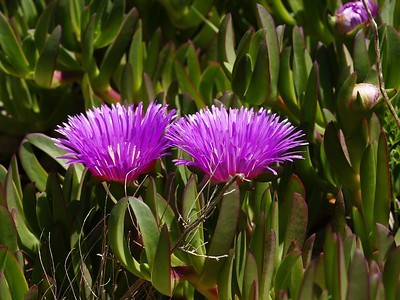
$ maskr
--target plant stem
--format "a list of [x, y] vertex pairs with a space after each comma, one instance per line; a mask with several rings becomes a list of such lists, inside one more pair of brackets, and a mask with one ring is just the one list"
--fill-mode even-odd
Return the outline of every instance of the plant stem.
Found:
[[377, 24], [366, 2], [366, 0], [362, 0], [364, 7], [367, 12], [369, 21], [373, 31], [375, 51], [376, 61], [376, 67], [378, 75], [379, 85], [380, 91], [385, 102], [391, 114], [395, 120], [398, 127], [400, 128], [400, 120], [395, 111], [394, 107], [390, 102], [389, 98], [385, 89], [385, 85], [383, 77], [382, 68], [380, 49], [379, 37], [378, 28]]
[[226, 183], [219, 193], [214, 199], [210, 201], [210, 203], [204, 210], [200, 217], [186, 227], [179, 238], [176, 241], [171, 248], [170, 252], [172, 253], [174, 251], [178, 248], [181, 242], [185, 240], [189, 233], [195, 229], [196, 228], [209, 217], [211, 213], [222, 198], [231, 185], [240, 177], [240, 174], [236, 174], [236, 175], [232, 177], [230, 181]]

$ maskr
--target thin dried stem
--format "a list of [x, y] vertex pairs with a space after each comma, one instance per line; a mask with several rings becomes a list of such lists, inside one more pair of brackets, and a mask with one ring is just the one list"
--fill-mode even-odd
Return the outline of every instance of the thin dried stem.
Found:
[[363, 5], [367, 13], [368, 17], [373, 33], [375, 50], [376, 62], [376, 69], [378, 74], [379, 86], [381, 94], [391, 114], [395, 120], [398, 127], [400, 128], [400, 120], [396, 113], [394, 108], [390, 101], [387, 93], [385, 89], [385, 85], [383, 77], [381, 58], [380, 49], [379, 37], [378, 28], [377, 24], [373, 17], [366, 0], [362, 0]]
[[219, 193], [210, 203], [203, 211], [203, 213], [192, 223], [188, 225], [182, 233], [181, 235], [173, 245], [171, 248], [171, 253], [179, 247], [180, 243], [184, 241], [190, 232], [197, 228], [197, 227], [209, 217], [211, 213], [222, 198], [229, 188], [241, 175], [242, 174], [235, 174], [229, 182], [225, 184], [225, 186], [221, 189]]

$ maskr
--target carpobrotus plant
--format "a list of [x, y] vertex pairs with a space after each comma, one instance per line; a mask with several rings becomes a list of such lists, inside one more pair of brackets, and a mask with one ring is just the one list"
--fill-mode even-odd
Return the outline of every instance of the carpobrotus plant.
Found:
[[[0, 299], [102, 299], [210, 299], [215, 300], [282, 299], [398, 299], [400, 294], [400, 122], [396, 113], [400, 112], [400, 32], [400, 0], [276, 0], [272, 1], [160, 0], [22, 0], [0, 2], [0, 153], [7, 168], [0, 166]], [[13, 156], [3, 154], [8, 140], [4, 133], [23, 140]]]
[[136, 108], [132, 105], [112, 105], [111, 108], [105, 105], [87, 111], [86, 115], [82, 114], [68, 118], [68, 122], [58, 127], [57, 131], [62, 134], [64, 138], [55, 139], [56, 145], [68, 152], [61, 158], [68, 160], [67, 164], [81, 163], [89, 169], [93, 175], [103, 180], [123, 182], [136, 180], [140, 174], [151, 171], [156, 160], [166, 155], [165, 151], [169, 146], [170, 142], [165, 138], [164, 133], [174, 114], [174, 110], [167, 112], [167, 106], [151, 102], [146, 111], [141, 102]]
[[228, 109], [224, 106], [218, 107], [212, 106], [211, 109], [206, 108], [193, 115], [185, 116], [172, 125], [167, 133], [167, 138], [171, 140], [173, 145], [189, 154], [194, 160], [180, 159], [175, 160], [177, 165], [185, 165], [201, 170], [214, 182], [222, 183], [226, 182], [235, 175], [240, 174], [247, 180], [255, 179], [259, 176], [268, 171], [276, 175], [276, 171], [270, 166], [274, 163], [282, 163], [302, 158], [297, 147], [309, 144], [304, 140], [304, 134], [293, 126], [286, 120], [280, 120], [278, 116], [262, 108], [255, 112], [253, 108]]

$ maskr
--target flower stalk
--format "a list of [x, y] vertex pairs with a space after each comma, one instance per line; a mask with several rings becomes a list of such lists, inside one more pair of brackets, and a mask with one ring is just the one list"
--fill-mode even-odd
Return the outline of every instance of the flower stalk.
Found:
[[379, 84], [380, 91], [385, 102], [385, 103], [394, 119], [398, 127], [400, 128], [400, 120], [396, 113], [394, 108], [390, 101], [389, 97], [386, 91], [383, 77], [381, 57], [380, 48], [379, 36], [377, 24], [370, 10], [368, 5], [367, 0], [362, 0], [363, 5], [367, 13], [370, 24], [373, 32], [374, 40], [374, 47], [376, 59], [376, 68], [378, 76]]

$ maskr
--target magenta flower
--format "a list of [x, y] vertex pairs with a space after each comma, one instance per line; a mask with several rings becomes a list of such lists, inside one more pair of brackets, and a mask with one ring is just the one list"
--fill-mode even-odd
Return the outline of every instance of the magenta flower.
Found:
[[171, 140], [174, 146], [184, 151], [192, 157], [194, 161], [183, 159], [175, 159], [177, 166], [182, 164], [202, 170], [213, 181], [218, 183], [227, 182], [232, 175], [241, 174], [247, 179], [254, 179], [268, 171], [276, 174], [275, 170], [271, 168], [271, 164], [284, 162], [303, 158], [295, 147], [308, 144], [303, 138], [304, 134], [293, 126], [286, 120], [280, 121], [278, 116], [262, 108], [257, 112], [245, 108], [228, 110], [223, 106], [219, 108], [213, 106], [211, 110], [207, 108], [193, 115], [189, 115], [172, 124], [167, 132], [166, 137]]
[[61, 157], [68, 160], [67, 164], [82, 163], [91, 171], [93, 175], [103, 180], [122, 182], [136, 180], [139, 175], [150, 171], [154, 166], [155, 160], [166, 155], [165, 151], [170, 145], [170, 141], [165, 138], [164, 133], [175, 112], [173, 111], [167, 113], [167, 106], [151, 103], [144, 113], [142, 102], [136, 108], [132, 105], [126, 106], [118, 104], [109, 107], [105, 105], [87, 111], [86, 115], [82, 114], [68, 118], [68, 122], [58, 127], [57, 131], [66, 137], [54, 140], [59, 148], [66, 150], [67, 154]]
[[[336, 21], [340, 31], [345, 34], [349, 33], [362, 24], [368, 24], [369, 20], [368, 19], [368, 14], [365, 9], [362, 1], [356, 1], [352, 2], [345, 3], [341, 8], [339, 8], [336, 14]], [[378, 5], [372, 0], [365, 0], [370, 10], [373, 17], [376, 17], [378, 10]]]

